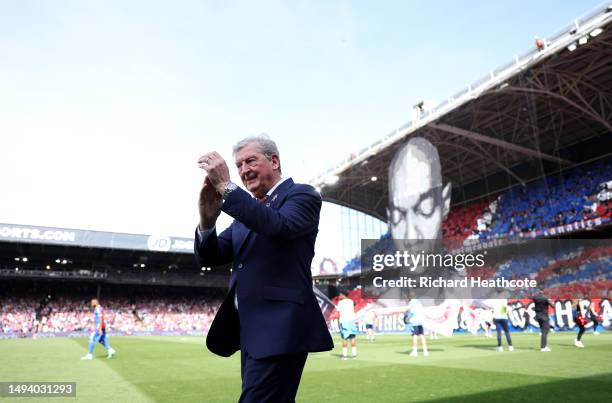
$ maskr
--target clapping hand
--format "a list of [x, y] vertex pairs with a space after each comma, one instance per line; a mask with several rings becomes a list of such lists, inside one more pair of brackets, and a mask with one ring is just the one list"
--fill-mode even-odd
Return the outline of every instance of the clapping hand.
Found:
[[200, 218], [200, 229], [204, 230], [212, 228], [215, 224], [216, 220], [220, 213], [220, 209], [223, 202], [221, 195], [216, 190], [207, 175], [204, 180], [200, 193], [198, 202]]
[[228, 167], [225, 161], [217, 152], [213, 151], [205, 154], [198, 159], [198, 165], [207, 172], [207, 176], [211, 184], [220, 195], [222, 195], [226, 186], [230, 181], [230, 176]]

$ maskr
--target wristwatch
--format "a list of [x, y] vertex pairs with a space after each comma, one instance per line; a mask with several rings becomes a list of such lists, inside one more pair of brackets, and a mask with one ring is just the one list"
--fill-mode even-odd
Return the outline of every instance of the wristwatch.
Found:
[[231, 193], [232, 192], [238, 187], [236, 184], [230, 181], [227, 184], [225, 187], [222, 197], [224, 201], [226, 200]]

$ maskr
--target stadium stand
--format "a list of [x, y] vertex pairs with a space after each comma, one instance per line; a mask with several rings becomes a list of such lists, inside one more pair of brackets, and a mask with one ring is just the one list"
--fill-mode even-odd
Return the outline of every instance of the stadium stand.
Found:
[[[100, 300], [105, 312], [106, 323], [110, 331], [116, 335], [140, 334], [145, 335], [182, 334], [202, 334], [207, 332], [221, 300], [222, 293], [211, 288], [201, 291], [178, 288], [130, 286], [105, 286], [100, 296]], [[40, 331], [41, 335], [66, 336], [81, 336], [90, 334], [92, 326], [92, 310], [89, 305], [90, 299], [96, 296], [97, 288], [83, 283], [44, 284], [28, 281], [21, 283], [4, 284], [0, 289], [0, 337], [26, 337], [32, 334], [37, 316], [40, 323]]]
[[479, 239], [485, 239], [507, 237], [512, 237], [518, 234], [535, 231], [540, 233], [547, 229], [570, 224], [589, 218], [610, 218], [608, 182], [612, 179], [612, 161], [599, 161], [567, 171], [557, 176], [550, 176], [532, 183], [525, 187], [515, 187], [501, 194], [497, 199], [499, 203], [498, 211], [493, 215], [490, 226], [479, 232]]
[[471, 204], [452, 208], [443, 224], [442, 230], [444, 239], [452, 241], [463, 241], [479, 231], [484, 229], [483, 225], [486, 222], [490, 223], [492, 216], [487, 206], [491, 203], [487, 201], [483, 201]]
[[[129, 334], [143, 332], [155, 334], [196, 332], [201, 335], [208, 330], [220, 302], [204, 299], [196, 300], [183, 298], [173, 299], [169, 298], [163, 299], [151, 298], [131, 304], [128, 297], [108, 299], [103, 302], [107, 326], [116, 334]], [[62, 297], [49, 303], [49, 313], [41, 319], [41, 333], [68, 334], [78, 332], [88, 334], [91, 330], [92, 315], [86, 300], [68, 297]], [[0, 302], [0, 329], [5, 336], [26, 336], [32, 332], [38, 300], [34, 298], [1, 297]]]

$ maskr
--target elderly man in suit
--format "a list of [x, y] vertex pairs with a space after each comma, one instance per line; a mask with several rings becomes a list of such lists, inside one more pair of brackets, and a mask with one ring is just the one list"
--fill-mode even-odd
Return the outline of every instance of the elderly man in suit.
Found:
[[[196, 231], [195, 252], [202, 265], [211, 266], [233, 263], [227, 296], [218, 311], [207, 337], [207, 346], [214, 353], [224, 357], [241, 350], [242, 391], [239, 402], [294, 402], [308, 352], [326, 351], [333, 349], [333, 343], [313, 292], [310, 268], [318, 229], [321, 201], [320, 195], [311, 186], [295, 183], [289, 178], [282, 178], [279, 153], [275, 143], [265, 135], [245, 138], [234, 146], [235, 163], [240, 177], [248, 192], [231, 182], [227, 164], [217, 152], [208, 152], [198, 159], [198, 163], [207, 173], [199, 197], [200, 222]], [[233, 217], [235, 221], [225, 230], [218, 235], [214, 225], [221, 210]]]

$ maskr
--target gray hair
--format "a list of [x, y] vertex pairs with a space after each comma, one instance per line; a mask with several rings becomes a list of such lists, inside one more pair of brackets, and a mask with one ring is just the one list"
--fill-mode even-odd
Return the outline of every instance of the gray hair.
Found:
[[[259, 147], [260, 152], [264, 155], [266, 159], [271, 160], [273, 155], [275, 155], [280, 159], [280, 155], [276, 143], [265, 133], [260, 133], [262, 134], [252, 135], [245, 138], [236, 143], [233, 147], [233, 156], [235, 157], [238, 151], [252, 143], [257, 143]], [[279, 173], [280, 171], [280, 161], [279, 163]]]

